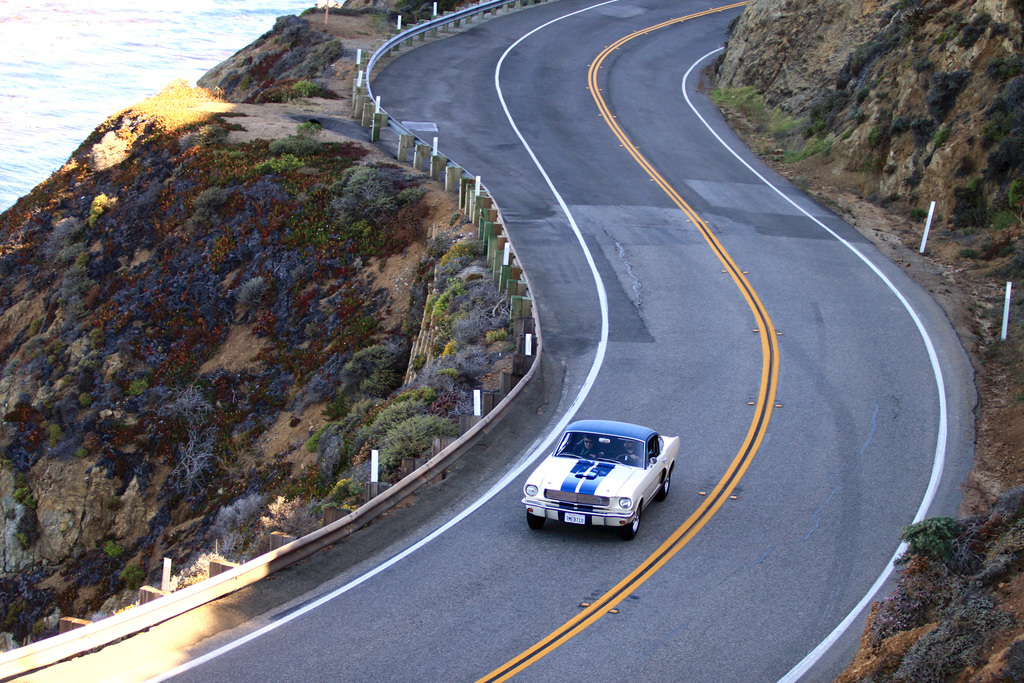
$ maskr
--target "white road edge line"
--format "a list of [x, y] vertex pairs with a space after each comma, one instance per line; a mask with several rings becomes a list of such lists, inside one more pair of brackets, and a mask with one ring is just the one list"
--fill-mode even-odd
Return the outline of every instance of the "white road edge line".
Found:
[[561, 420], [535, 447], [531, 445], [532, 452], [468, 507], [430, 534], [389, 560], [342, 586], [278, 620], [225, 645], [149, 680], [155, 682], [164, 681], [201, 665], [243, 645], [303, 615], [345, 593], [401, 561], [441, 535], [481, 507], [522, 473], [530, 464], [543, 455], [576, 414], [592, 388], [602, 367], [607, 348], [609, 328], [609, 318], [606, 290], [584, 238], [568, 207], [516, 125], [506, 104], [500, 86], [500, 71], [506, 56], [528, 37], [557, 22], [572, 16], [619, 0], [610, 0], [561, 16], [538, 27], [521, 37], [506, 49], [495, 68], [494, 82], [501, 105], [511, 126], [533, 161], [562, 209], [583, 251], [595, 282], [601, 313], [601, 331], [594, 360], [580, 391]]
[[[706, 54], [691, 65], [682, 78], [682, 93], [692, 111], [719, 142], [738, 160], [766, 185], [855, 254], [878, 276], [900, 301], [914, 322], [925, 345], [937, 386], [939, 402], [939, 425], [935, 454], [930, 481], [913, 521], [918, 522], [924, 518], [935, 497], [944, 468], [948, 426], [945, 384], [937, 354], [932, 341], [918, 315], [909, 302], [888, 278], [860, 251], [792, 200], [757, 171], [723, 140], [698, 111], [690, 99], [686, 89], [686, 82], [697, 65], [725, 48], [719, 48]], [[870, 603], [894, 570], [894, 561], [906, 551], [907, 543], [901, 543], [895, 553], [868, 592], [854, 608], [832, 632], [798, 664], [780, 679], [778, 683], [794, 683], [808, 671], [846, 631]]]

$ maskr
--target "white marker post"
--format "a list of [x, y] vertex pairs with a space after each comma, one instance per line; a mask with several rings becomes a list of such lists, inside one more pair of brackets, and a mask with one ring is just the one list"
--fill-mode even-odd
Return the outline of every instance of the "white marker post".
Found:
[[438, 4], [437, 2], [433, 2], [433, 11], [432, 15], [433, 17], [437, 17], [438, 13]]
[[504, 266], [509, 266], [510, 264], [511, 245], [509, 241], [504, 244], [504, 248], [502, 264]]
[[357, 88], [361, 87], [363, 82], [364, 73], [361, 69], [358, 73], [356, 85]]
[[530, 333], [525, 333], [525, 356], [532, 356], [533, 344], [533, 335]]
[[933, 217], [936, 201], [931, 201], [921, 244], [919, 251], [919, 253], [923, 254], [925, 250], [928, 237]]
[[171, 573], [172, 565], [172, 559], [164, 557], [163, 560], [161, 586], [161, 590], [166, 592], [170, 590]]
[[402, 15], [398, 15], [397, 20], [397, 30], [400, 32], [402, 28]]
[[475, 194], [479, 197], [482, 193], [481, 176], [477, 175], [475, 179]]
[[474, 416], [480, 417], [482, 413], [481, 398], [481, 392], [478, 388], [473, 390], [474, 412]]
[[371, 470], [370, 477], [371, 475], [370, 483], [379, 483], [379, 452], [376, 448], [371, 451]]
[[[357, 48], [357, 59], [356, 64], [357, 68], [361, 68], [362, 64], [362, 48]], [[362, 73], [361, 70], [360, 73]]]
[[1006, 341], [1008, 330], [1008, 320], [1010, 308], [1012, 288], [1012, 281], [1008, 281], [1006, 284], [1006, 288], [1001, 335], [1001, 341]]
[[434, 156], [438, 155], [438, 137], [434, 136], [436, 137], [433, 137], [433, 152], [432, 152]]
[[375, 113], [378, 114], [381, 112], [381, 107], [380, 103], [382, 98], [378, 95], [375, 99]]

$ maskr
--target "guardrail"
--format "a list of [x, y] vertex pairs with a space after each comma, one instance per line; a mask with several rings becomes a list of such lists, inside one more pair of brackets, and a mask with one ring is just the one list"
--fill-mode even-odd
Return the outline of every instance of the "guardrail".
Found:
[[[460, 192], [460, 204], [478, 227], [478, 235], [487, 245], [488, 259], [495, 281], [513, 300], [513, 317], [522, 316], [531, 319], [533, 331], [528, 337], [526, 354], [521, 353], [504, 398], [459, 438], [410, 474], [354, 511], [314, 532], [197, 584], [163, 596], [97, 622], [85, 623], [76, 619], [73, 630], [0, 654], [0, 679], [23, 674], [87, 652], [151, 627], [250, 585], [346, 537], [437, 478], [471, 448], [496, 424], [538, 371], [542, 345], [541, 329], [529, 293], [528, 280], [518, 267], [514, 248], [503, 230], [499, 211], [477, 179], [467, 178], [460, 167], [439, 162], [440, 157], [435, 147], [429, 170], [431, 176], [438, 180], [443, 173], [447, 190]], [[369, 58], [367, 72], [382, 58], [403, 42], [450, 24], [456, 25], [477, 15], [507, 7], [511, 9], [537, 3], [542, 0], [499, 0], [483, 3], [413, 26], [384, 42]], [[399, 134], [399, 149], [396, 155], [404, 163], [412, 133], [396, 123], [390, 123]], [[386, 115], [374, 111], [371, 140], [375, 141]], [[423, 144], [417, 144], [416, 168], [424, 157]], [[528, 368], [524, 367], [526, 356], [530, 358]], [[367, 83], [366, 96], [371, 95]]]

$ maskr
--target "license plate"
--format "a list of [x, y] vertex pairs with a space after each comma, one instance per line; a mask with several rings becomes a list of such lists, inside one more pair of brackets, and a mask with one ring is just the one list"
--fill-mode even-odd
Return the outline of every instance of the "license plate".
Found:
[[582, 514], [570, 513], [564, 513], [564, 520], [566, 523], [579, 524], [586, 524], [586, 516]]

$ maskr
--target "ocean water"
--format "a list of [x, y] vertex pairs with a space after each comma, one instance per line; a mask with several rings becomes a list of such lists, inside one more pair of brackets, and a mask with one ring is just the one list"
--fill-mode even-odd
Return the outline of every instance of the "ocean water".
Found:
[[315, 4], [313, 0], [176, 0], [166, 3], [125, 0], [38, 1], [0, 0], [0, 212], [6, 209], [63, 164], [90, 132], [110, 115], [160, 91], [169, 82], [182, 77], [192, 84], [204, 73], [272, 28], [278, 15], [298, 14]]

